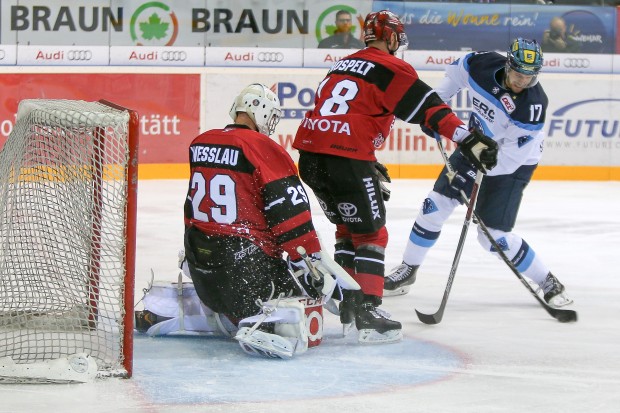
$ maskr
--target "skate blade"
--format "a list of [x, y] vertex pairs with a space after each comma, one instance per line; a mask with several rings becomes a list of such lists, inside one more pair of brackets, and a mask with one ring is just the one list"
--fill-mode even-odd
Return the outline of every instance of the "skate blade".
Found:
[[340, 312], [338, 306], [333, 299], [330, 298], [330, 299], [323, 304], [324, 308], [334, 315], [339, 316]]
[[362, 344], [385, 344], [398, 342], [402, 340], [403, 336], [401, 329], [389, 330], [383, 333], [379, 333], [377, 330], [369, 329], [363, 329], [359, 331], [358, 338], [358, 342]]
[[398, 296], [407, 294], [410, 291], [411, 285], [407, 285], [398, 288], [394, 290], [388, 290], [384, 289], [383, 292], [383, 296], [385, 297]]
[[343, 337], [346, 337], [351, 331], [353, 329], [354, 323], [344, 323], [343, 325], [342, 323], [343, 331]]

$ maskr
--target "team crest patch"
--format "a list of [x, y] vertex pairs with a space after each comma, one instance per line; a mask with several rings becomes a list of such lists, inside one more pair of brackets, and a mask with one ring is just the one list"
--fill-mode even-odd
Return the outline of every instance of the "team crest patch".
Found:
[[438, 211], [438, 209], [434, 201], [429, 198], [426, 198], [423, 203], [422, 210], [422, 211], [424, 215]]
[[534, 139], [532, 136], [528, 135], [527, 136], [523, 136], [518, 138], [518, 147], [520, 148], [528, 143]]
[[500, 90], [499, 87], [493, 87], [492, 90], [492, 94], [497, 94], [499, 91]]
[[[501, 237], [501, 238], [496, 240], [497, 243], [501, 250], [504, 251], [508, 250], [508, 245], [507, 241], [505, 237]], [[491, 247], [490, 251], [493, 252], [497, 252], [496, 248], [492, 246]]]
[[516, 106], [514, 102], [508, 93], [506, 93], [500, 97], [500, 101], [502, 105], [509, 114], [513, 112], [516, 108]]
[[373, 143], [374, 147], [377, 148], [381, 147], [385, 141], [385, 137], [381, 134], [383, 133], [380, 133], [374, 138]]

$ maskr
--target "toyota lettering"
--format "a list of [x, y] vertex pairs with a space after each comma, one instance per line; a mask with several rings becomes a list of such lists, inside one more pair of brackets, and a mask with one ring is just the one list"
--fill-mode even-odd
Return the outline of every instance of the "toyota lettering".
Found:
[[67, 53], [67, 60], [72, 61], [88, 61], [92, 60], [92, 52], [89, 50], [79, 49], [81, 50], [69, 50]]
[[179, 62], [183, 62], [187, 60], [187, 53], [184, 51], [163, 51], [161, 57], [163, 61], [166, 61]]
[[278, 63], [283, 62], [284, 58], [284, 54], [280, 52], [259, 52], [257, 58], [258, 62], [269, 63]]

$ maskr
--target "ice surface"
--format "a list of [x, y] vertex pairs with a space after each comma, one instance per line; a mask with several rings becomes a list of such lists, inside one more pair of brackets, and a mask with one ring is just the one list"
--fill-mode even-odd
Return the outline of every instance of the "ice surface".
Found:
[[[150, 338], [136, 334], [134, 376], [131, 380], [112, 379], [77, 385], [0, 385], [0, 412], [180, 412], [408, 412], [620, 412], [620, 231], [620, 182], [565, 182], [535, 181], [527, 188], [515, 232], [523, 236], [565, 285], [579, 314], [579, 322], [565, 325], [551, 319], [502, 262], [488, 255], [477, 245], [475, 228], [472, 224], [442, 323], [430, 327], [419, 322], [413, 309], [432, 314], [439, 306], [466, 211], [462, 207], [453, 214], [418, 275], [418, 279], [407, 296], [385, 298], [384, 308], [403, 324], [405, 338], [401, 343], [386, 345], [358, 345], [352, 335], [342, 338], [336, 317], [326, 312], [324, 343], [291, 361], [249, 358], [233, 340], [214, 337], [178, 337]], [[182, 247], [182, 210], [187, 184], [184, 180], [139, 182], [136, 302], [154, 270], [156, 280], [177, 281], [177, 251]], [[397, 266], [418, 208], [433, 183], [428, 180], [397, 180], [391, 184], [392, 198], [388, 204], [388, 226], [390, 237], [385, 268]], [[333, 245], [333, 230], [313, 199], [314, 222], [326, 244]]]

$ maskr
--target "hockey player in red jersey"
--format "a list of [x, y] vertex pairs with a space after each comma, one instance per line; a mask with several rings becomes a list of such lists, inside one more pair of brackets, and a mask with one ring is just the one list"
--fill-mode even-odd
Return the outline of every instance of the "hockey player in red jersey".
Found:
[[[196, 293], [202, 302], [213, 312], [226, 315], [239, 329], [235, 336], [246, 352], [278, 357], [289, 357], [306, 349], [308, 344], [303, 305], [298, 298], [305, 293], [315, 297], [330, 296], [334, 289], [337, 276], [331, 276], [328, 260], [321, 261], [320, 244], [312, 222], [308, 198], [299, 179], [294, 162], [284, 149], [269, 138], [282, 115], [278, 98], [269, 88], [261, 84], [250, 84], [237, 96], [229, 113], [235, 122], [221, 129], [210, 130], [195, 138], [189, 147], [190, 181], [184, 209], [185, 235], [185, 256]], [[320, 280], [310, 281], [309, 276], [312, 270], [319, 270]], [[257, 300], [261, 305], [264, 314], [258, 314]], [[289, 264], [282, 258], [284, 253], [288, 254]], [[302, 254], [308, 257], [302, 261]]]
[[330, 222], [336, 225], [335, 261], [345, 268], [361, 286], [364, 295], [347, 294], [340, 304], [341, 323], [348, 324], [355, 322], [360, 342], [394, 342], [402, 338], [401, 325], [376, 308], [381, 304], [384, 284], [384, 257], [388, 239], [384, 201], [382, 195], [380, 179], [389, 179], [376, 162], [375, 151], [386, 139], [396, 117], [410, 123], [420, 124], [450, 138], [457, 143], [464, 154], [477, 168], [486, 171], [495, 165], [497, 157], [497, 143], [475, 130], [469, 131], [450, 109], [429, 86], [420, 79], [412, 66], [393, 55], [401, 47], [406, 47], [408, 42], [403, 25], [397, 16], [391, 12], [385, 10], [368, 14], [364, 26], [366, 48], [352, 54], [335, 63], [317, 89], [314, 109], [308, 112], [298, 128], [293, 147], [300, 151], [299, 170], [302, 180], [313, 190]]

